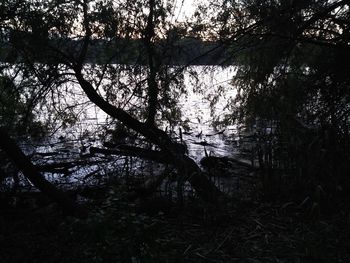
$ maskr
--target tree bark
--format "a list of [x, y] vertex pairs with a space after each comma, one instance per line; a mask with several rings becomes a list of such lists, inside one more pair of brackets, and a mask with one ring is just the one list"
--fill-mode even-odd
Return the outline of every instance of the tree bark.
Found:
[[80, 218], [85, 218], [87, 215], [87, 210], [77, 204], [72, 200], [63, 192], [58, 189], [43, 177], [37, 169], [19, 147], [14, 140], [10, 138], [4, 128], [0, 127], [0, 147], [8, 156], [13, 162], [22, 172], [24, 176], [28, 178], [33, 185], [49, 197], [54, 201], [58, 203], [64, 211], [73, 216]]
[[114, 106], [100, 96], [92, 84], [85, 79], [82, 73], [83, 63], [83, 58], [85, 57], [91, 35], [87, 13], [86, 4], [84, 1], [84, 23], [85, 35], [83, 44], [79, 59], [74, 65], [73, 69], [77, 80], [90, 101], [110, 116], [122, 122], [126, 127], [130, 128], [144, 136], [148, 140], [156, 145], [168, 156], [173, 160], [173, 164], [177, 167], [178, 171], [184, 173], [183, 178], [189, 181], [195, 190], [202, 199], [208, 202], [217, 204], [218, 200], [223, 198], [223, 194], [204, 174], [195, 162], [178, 149], [169, 136], [164, 131], [157, 128], [154, 124], [154, 118], [156, 114], [156, 110], [158, 91], [156, 80], [156, 68], [154, 62], [154, 54], [151, 41], [154, 33], [154, 10], [155, 4], [154, 0], [149, 0], [150, 12], [145, 30], [145, 41], [148, 48], [148, 54], [150, 70], [150, 75], [148, 79], [148, 88], [149, 104], [147, 120], [145, 123], [139, 121], [122, 109]]
[[157, 69], [156, 65], [154, 47], [152, 40], [155, 34], [154, 27], [155, 27], [154, 22], [155, 0], [149, 0], [149, 9], [150, 9], [144, 34], [144, 41], [148, 56], [148, 60], [149, 72], [147, 81], [148, 83], [148, 115], [146, 123], [150, 125], [154, 125], [155, 117], [157, 112], [158, 94], [158, 87], [156, 77], [157, 73]]

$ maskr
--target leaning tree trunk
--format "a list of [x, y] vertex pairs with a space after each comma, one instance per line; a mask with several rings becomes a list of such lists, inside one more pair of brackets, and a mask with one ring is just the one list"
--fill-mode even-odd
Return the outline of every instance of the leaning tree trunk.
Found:
[[69, 63], [73, 68], [75, 76], [81, 87], [89, 99], [93, 103], [110, 116], [122, 122], [126, 127], [130, 128], [144, 136], [145, 138], [159, 147], [161, 151], [171, 157], [179, 172], [183, 172], [183, 178], [187, 179], [201, 198], [212, 203], [217, 203], [219, 199], [223, 196], [222, 192], [204, 175], [196, 163], [190, 158], [184, 155], [172, 141], [170, 137], [163, 131], [154, 126], [154, 118], [156, 113], [157, 97], [157, 93], [156, 74], [157, 68], [155, 64], [153, 51], [151, 40], [154, 33], [154, 12], [155, 4], [153, 0], [149, 0], [149, 5], [150, 11], [147, 22], [144, 39], [145, 43], [148, 48], [147, 52], [149, 61], [150, 73], [148, 80], [148, 93], [149, 97], [148, 106], [148, 115], [146, 123], [143, 123], [134, 118], [124, 110], [113, 105], [100, 96], [92, 84], [85, 79], [82, 73], [83, 62], [86, 57], [90, 39], [92, 32], [89, 24], [89, 20], [86, 3], [82, 4], [84, 13], [83, 20], [85, 35], [78, 59], [73, 64]]
[[156, 145], [160, 148], [162, 153], [166, 154], [172, 161], [172, 162], [177, 168], [179, 172], [184, 172], [183, 177], [190, 182], [192, 186], [201, 198], [206, 201], [212, 203], [217, 203], [219, 199], [222, 199], [223, 194], [209, 179], [201, 170], [195, 162], [181, 151], [176, 143], [172, 142], [169, 136], [163, 131], [154, 126], [147, 123], [143, 123], [134, 118], [125, 111], [112, 105], [101, 97], [90, 83], [83, 76], [81, 72], [81, 68], [78, 67], [74, 69], [75, 71], [75, 75], [81, 87], [89, 99], [93, 103], [110, 116], [122, 122], [126, 126], [141, 134], [148, 140]]
[[61, 206], [63, 210], [69, 214], [79, 218], [85, 218], [87, 215], [87, 211], [83, 207], [78, 205], [72, 200], [63, 192], [58, 189], [43, 177], [37, 169], [31, 162], [29, 159], [18, 146], [14, 140], [10, 138], [4, 128], [0, 127], [0, 147], [8, 156], [13, 162], [22, 172], [25, 177], [28, 178], [33, 185], [50, 198]]
[[[138, 157], [144, 159], [146, 159], [161, 163], [174, 165], [178, 168], [180, 175], [183, 179], [188, 180], [197, 192], [200, 197], [205, 200], [209, 202], [214, 202], [219, 201], [218, 197], [224, 196], [217, 188], [202, 172], [202, 171], [194, 161], [190, 158], [181, 153], [180, 153], [174, 158], [174, 154], [169, 153], [169, 151], [160, 151], [145, 149], [138, 147], [122, 145], [114, 149], [108, 149], [93, 147], [90, 148], [90, 153], [94, 154], [97, 153], [109, 155], [118, 155]], [[160, 185], [162, 181], [158, 180], [155, 180], [156, 186]], [[151, 193], [151, 189], [143, 189], [150, 193]], [[155, 189], [154, 184], [152, 184], [150, 188]]]

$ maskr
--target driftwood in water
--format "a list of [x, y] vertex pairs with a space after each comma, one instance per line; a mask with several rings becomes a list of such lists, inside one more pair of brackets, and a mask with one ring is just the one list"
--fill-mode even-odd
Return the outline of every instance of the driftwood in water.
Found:
[[208, 146], [216, 148], [216, 146], [212, 144], [205, 141], [202, 141], [198, 142], [193, 142], [193, 144], [201, 145], [204, 146]]
[[243, 174], [247, 174], [251, 172], [252, 170], [256, 169], [250, 164], [241, 160], [225, 157], [208, 156], [201, 159], [200, 163], [204, 169], [208, 171], [210, 175], [210, 176], [221, 177], [230, 177], [239, 175]]
[[82, 160], [84, 161], [80, 161], [62, 162], [52, 163], [46, 164], [36, 165], [36, 167], [40, 172], [57, 173], [67, 174], [69, 173], [69, 169], [76, 167], [80, 165], [90, 165], [98, 163], [101, 163], [98, 161], [94, 161]]
[[161, 163], [171, 163], [171, 158], [164, 153], [160, 151], [157, 151], [145, 149], [140, 147], [129, 146], [125, 146], [123, 147], [119, 147], [116, 149], [108, 149], [93, 147], [90, 148], [90, 153], [94, 154], [98, 153], [108, 155], [119, 155], [126, 156], [137, 157], [154, 161]]
[[185, 155], [179, 154], [178, 158], [175, 158], [162, 151], [157, 151], [144, 149], [139, 147], [129, 146], [124, 145], [115, 149], [105, 149], [93, 147], [90, 148], [90, 152], [93, 153], [111, 154], [138, 157], [162, 163], [174, 165], [178, 168], [178, 172], [180, 176], [183, 176], [183, 180], [189, 181], [199, 196], [207, 201], [212, 202], [217, 202], [224, 198], [224, 196], [209, 179], [192, 159]]
[[[136, 157], [153, 161], [160, 163], [167, 164], [172, 164], [172, 159], [161, 151], [150, 150], [139, 147], [124, 145], [120, 146], [116, 149], [108, 149], [93, 147], [90, 148], [90, 153], [94, 154], [97, 153], [108, 155], [116, 155], [129, 156]], [[140, 197], [145, 197], [150, 195], [155, 192], [157, 188], [161, 185], [166, 176], [165, 175], [161, 175], [153, 178], [149, 178], [145, 180], [141, 183], [135, 186], [131, 193], [130, 192], [129, 198], [134, 199]]]
[[255, 169], [251, 164], [242, 160], [226, 157], [207, 156], [201, 159], [200, 162], [201, 165], [206, 168], [214, 167], [220, 165], [224, 165], [222, 166], [229, 165], [236, 165], [241, 166], [246, 168]]
[[212, 134], [207, 134], [204, 136], [209, 137], [222, 134], [224, 133], [226, 129], [224, 129], [222, 130]]
[[69, 168], [71, 168], [75, 166], [75, 164], [71, 163], [51, 163], [53, 164], [36, 165], [37, 170], [41, 172], [54, 173], [58, 173], [67, 175], [69, 172]]

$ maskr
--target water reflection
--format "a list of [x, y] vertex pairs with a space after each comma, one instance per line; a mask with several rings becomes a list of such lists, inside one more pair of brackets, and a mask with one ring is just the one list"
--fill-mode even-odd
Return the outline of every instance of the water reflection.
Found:
[[[222, 120], [225, 114], [231, 113], [225, 107], [228, 101], [236, 96], [236, 91], [230, 83], [236, 71], [236, 67], [200, 66], [193, 66], [184, 72], [183, 79], [183, 83], [185, 92], [178, 97], [178, 106], [181, 111], [181, 122], [175, 122], [175, 126], [165, 120], [161, 125], [162, 128], [167, 130], [175, 139], [180, 139], [180, 133], [183, 140], [188, 146], [189, 155], [198, 162], [205, 155], [205, 151], [209, 154], [221, 156], [231, 155], [237, 151], [236, 142], [237, 127], [234, 125], [229, 125], [219, 130], [214, 128], [213, 122]], [[102, 132], [102, 128], [112, 122], [110, 118], [102, 111], [94, 105], [90, 105], [84, 109], [75, 125], [65, 128], [63, 132], [64, 136], [73, 140], [78, 140], [83, 133], [97, 134]], [[89, 146], [98, 146], [104, 138], [97, 137], [89, 142], [85, 142], [84, 147]], [[86, 99], [82, 93], [80, 98], [75, 96], [74, 101]], [[74, 89], [79, 89], [75, 84], [71, 83]], [[134, 104], [137, 104], [135, 97]], [[104, 90], [101, 90], [102, 95]]]
[[[34, 143], [26, 141], [23, 145], [27, 154], [32, 156], [33, 162], [42, 167], [58, 163], [71, 164], [44, 174], [52, 181], [59, 181], [59, 183], [68, 185], [81, 182], [85, 185], [90, 182], [95, 185], [120, 175], [129, 178], [145, 177], [150, 176], [162, 169], [158, 164], [154, 164], [148, 161], [121, 156], [94, 156], [89, 154], [89, 147], [102, 147], [107, 140], [106, 129], [113, 129], [115, 122], [109, 118], [106, 114], [89, 101], [74, 81], [68, 81], [52, 92], [57, 95], [52, 97], [53, 101], [50, 105], [48, 100], [41, 110], [41, 119], [52, 118], [51, 113], [52, 108], [59, 105], [61, 113], [68, 109], [74, 113], [74, 121], [69, 123], [68, 115], [63, 118], [62, 125], [54, 128], [52, 134], [42, 139], [40, 143]], [[192, 66], [183, 73], [182, 88], [185, 92], [174, 91], [181, 113], [180, 122], [171, 123], [167, 121], [160, 123], [161, 128], [165, 129], [174, 139], [183, 141], [187, 144], [189, 156], [198, 162], [206, 155], [219, 156], [231, 156], [237, 153], [237, 126], [229, 125], [221, 129], [214, 129], [213, 122], [222, 120], [225, 114], [231, 113], [225, 108], [227, 101], [235, 97], [236, 91], [230, 83], [236, 71], [235, 67]], [[131, 104], [137, 104], [139, 97], [126, 96]], [[107, 90], [103, 88], [104, 82], [99, 87], [99, 91], [103, 96], [107, 96]], [[125, 81], [130, 80], [124, 75]], [[126, 104], [123, 100], [120, 104]], [[136, 78], [138, 82], [141, 78]], [[174, 86], [173, 89], [180, 88]]]

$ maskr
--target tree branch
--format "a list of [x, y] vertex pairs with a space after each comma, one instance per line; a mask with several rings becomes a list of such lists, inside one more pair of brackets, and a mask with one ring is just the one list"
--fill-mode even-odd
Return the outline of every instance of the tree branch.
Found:
[[87, 215], [87, 211], [82, 207], [77, 204], [72, 200], [63, 192], [58, 189], [43, 177], [34, 165], [30, 161], [20, 148], [17, 145], [14, 140], [10, 138], [4, 128], [0, 127], [0, 148], [4, 150], [16, 166], [22, 171], [24, 176], [28, 178], [33, 184], [36, 187], [42, 192], [58, 203], [62, 208], [65, 211], [71, 215], [81, 218], [85, 218]]
[[150, 10], [147, 21], [147, 25], [145, 29], [144, 37], [144, 41], [147, 51], [148, 55], [149, 75], [147, 80], [148, 84], [148, 114], [146, 122], [149, 125], [154, 125], [154, 122], [157, 110], [158, 98], [158, 87], [156, 78], [157, 68], [155, 58], [155, 54], [154, 47], [152, 42], [152, 38], [153, 38], [155, 34], [154, 29], [155, 25], [154, 24], [154, 16], [155, 0], [149, 0], [149, 6]]

